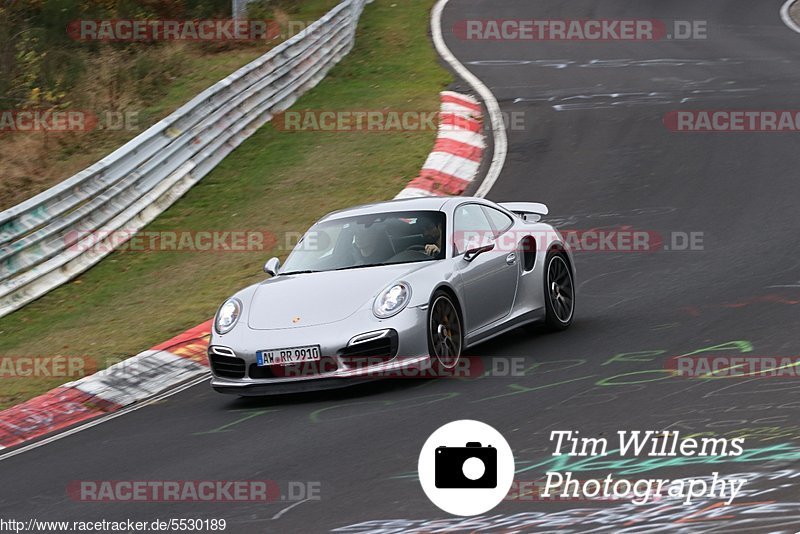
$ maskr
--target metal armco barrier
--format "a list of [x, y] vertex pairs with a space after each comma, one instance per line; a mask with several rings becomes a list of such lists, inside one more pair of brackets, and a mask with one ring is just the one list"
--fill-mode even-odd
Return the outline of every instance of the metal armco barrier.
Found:
[[[109, 242], [94, 242], [96, 236], [108, 235], [117, 230], [133, 232], [142, 228], [174, 203], [233, 150], [276, 114], [286, 110], [303, 94], [318, 84], [332, 67], [348, 53], [354, 44], [357, 23], [365, 5], [373, 0], [345, 0], [303, 31], [204, 91], [173, 113], [95, 164], [46, 191], [0, 213], [0, 318], [68, 281], [95, 264], [110, 252]], [[122, 244], [117, 233], [114, 244]]]

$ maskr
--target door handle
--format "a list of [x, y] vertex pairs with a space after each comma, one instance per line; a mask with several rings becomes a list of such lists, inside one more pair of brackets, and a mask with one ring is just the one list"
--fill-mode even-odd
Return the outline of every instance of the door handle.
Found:
[[515, 264], [516, 260], [516, 253], [512, 252], [506, 256], [506, 264], [511, 265]]

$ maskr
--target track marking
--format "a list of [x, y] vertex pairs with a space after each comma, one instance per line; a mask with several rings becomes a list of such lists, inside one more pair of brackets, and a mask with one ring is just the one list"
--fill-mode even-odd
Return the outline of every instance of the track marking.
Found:
[[289, 511], [295, 507], [299, 505], [309, 501], [313, 499], [307, 498], [305, 499], [297, 502], [281, 510], [276, 514], [272, 517], [272, 520], [276, 520], [280, 518], [283, 514]]
[[0, 462], [17, 455], [61, 439], [126, 414], [155, 403], [203, 382], [210, 378], [210, 373], [207, 373], [166, 392], [157, 395], [146, 400], [89, 421], [71, 429], [21, 447], [13, 450], [5, 454], [0, 455]]
[[787, 0], [783, 5], [780, 12], [782, 20], [789, 28], [798, 33], [800, 33], [800, 26], [793, 19], [790, 14], [790, 9], [796, 0]]
[[497, 100], [489, 88], [460, 62], [452, 53], [444, 41], [441, 25], [442, 12], [450, 0], [438, 0], [432, 11], [431, 18], [432, 37], [436, 49], [439, 54], [456, 72], [462, 78], [482, 97], [487, 109], [494, 139], [494, 147], [491, 166], [474, 196], [485, 197], [496, 182], [504, 166], [508, 150], [508, 144], [503, 117]]

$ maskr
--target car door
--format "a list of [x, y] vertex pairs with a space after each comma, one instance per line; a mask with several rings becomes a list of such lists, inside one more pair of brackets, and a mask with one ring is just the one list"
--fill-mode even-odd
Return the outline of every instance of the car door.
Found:
[[515, 297], [518, 278], [518, 268], [515, 256], [509, 257], [509, 252], [497, 248], [481, 254], [470, 261], [465, 260], [464, 251], [482, 245], [495, 243], [497, 234], [481, 204], [467, 203], [456, 207], [454, 219], [454, 257], [461, 280], [466, 309], [464, 314], [467, 332], [471, 332], [504, 318], [510, 313]]

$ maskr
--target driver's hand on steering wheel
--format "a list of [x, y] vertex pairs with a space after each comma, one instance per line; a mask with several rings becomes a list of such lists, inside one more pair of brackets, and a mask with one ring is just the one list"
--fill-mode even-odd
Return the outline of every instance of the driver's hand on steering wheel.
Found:
[[427, 244], [424, 249], [426, 254], [430, 256], [434, 256], [440, 253], [440, 248], [435, 244]]

